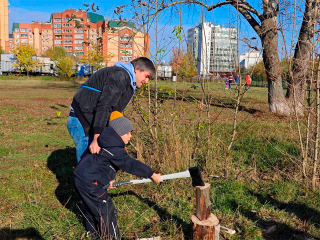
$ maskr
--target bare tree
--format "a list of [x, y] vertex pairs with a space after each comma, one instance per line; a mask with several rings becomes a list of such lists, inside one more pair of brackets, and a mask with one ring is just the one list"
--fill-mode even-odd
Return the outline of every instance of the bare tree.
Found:
[[216, 3], [212, 5], [208, 5], [205, 1], [195, 0], [181, 0], [173, 1], [171, 0], [158, 2], [158, 8], [149, 7], [153, 4], [153, 0], [147, 3], [140, 0], [133, 0], [132, 5], [141, 5], [148, 8], [148, 21], [150, 21], [160, 12], [170, 8], [178, 4], [196, 4], [201, 6], [208, 11], [227, 5], [231, 5], [236, 8], [257, 34], [260, 38], [263, 50], [263, 59], [267, 76], [268, 86], [268, 98], [269, 108], [271, 112], [283, 115], [297, 114], [302, 116], [304, 109], [303, 105], [304, 93], [304, 88], [310, 56], [312, 48], [312, 42], [317, 31], [315, 27], [319, 19], [320, 14], [319, 3], [320, 0], [306, 0], [304, 3], [303, 17], [299, 32], [298, 38], [296, 42], [292, 66], [289, 76], [288, 87], [286, 95], [283, 94], [282, 79], [282, 74], [281, 63], [279, 57], [279, 49], [278, 45], [279, 37], [279, 22], [278, 18], [283, 8], [287, 7], [290, 1], [282, 6], [278, 0], [261, 0], [261, 4], [262, 8], [261, 12], [246, 1], [242, 0], [227, 0]]

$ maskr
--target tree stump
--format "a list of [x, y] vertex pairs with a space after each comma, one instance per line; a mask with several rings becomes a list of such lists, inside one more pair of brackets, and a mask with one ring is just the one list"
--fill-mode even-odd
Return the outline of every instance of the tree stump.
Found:
[[192, 222], [191, 233], [191, 239], [196, 240], [219, 240], [219, 236], [220, 230], [219, 220], [217, 218], [214, 214], [210, 214], [210, 216], [205, 220], [200, 221], [194, 214], [191, 218]]
[[196, 192], [196, 212], [191, 218], [192, 222], [191, 231], [191, 240], [219, 240], [219, 236], [220, 228], [219, 221], [215, 215], [211, 213], [210, 189], [210, 184], [206, 183], [205, 182], [205, 186], [197, 186], [195, 190]]

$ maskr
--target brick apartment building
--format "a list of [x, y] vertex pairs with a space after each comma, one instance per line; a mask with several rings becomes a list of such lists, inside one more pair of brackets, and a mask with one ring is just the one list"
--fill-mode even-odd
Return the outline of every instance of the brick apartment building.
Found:
[[0, 45], [3, 50], [6, 50], [8, 43], [9, 38], [8, 21], [8, 0], [0, 0]]
[[87, 51], [90, 43], [99, 44], [102, 48], [104, 55], [108, 61], [107, 65], [112, 65], [117, 61], [129, 61], [134, 58], [141, 56], [149, 56], [149, 36], [136, 29], [134, 23], [125, 23], [117, 21], [105, 21], [103, 16], [95, 13], [90, 13], [82, 10], [68, 9], [59, 13], [52, 13], [49, 22], [45, 23], [40, 23], [36, 22], [30, 23], [13, 23], [12, 32], [5, 51], [9, 52], [18, 44], [25, 43], [33, 45], [36, 48], [38, 57], [43, 55], [49, 48], [59, 46], [64, 47], [68, 52], [82, 57]]

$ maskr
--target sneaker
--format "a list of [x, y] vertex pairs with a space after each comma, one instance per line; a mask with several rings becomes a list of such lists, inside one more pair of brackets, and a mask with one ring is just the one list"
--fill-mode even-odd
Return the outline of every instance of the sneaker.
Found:
[[86, 236], [86, 238], [94, 239], [95, 240], [96, 239], [100, 239], [99, 235], [95, 232], [93, 232], [87, 231]]

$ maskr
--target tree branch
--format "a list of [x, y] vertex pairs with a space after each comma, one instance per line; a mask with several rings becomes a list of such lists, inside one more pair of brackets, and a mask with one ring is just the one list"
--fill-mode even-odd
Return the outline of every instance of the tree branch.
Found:
[[[263, 17], [262, 14], [252, 7], [250, 4], [243, 0], [227, 0], [223, 2], [219, 2], [211, 6], [202, 2], [203, 1], [195, 0], [176, 0], [178, 1], [174, 1], [167, 4], [162, 4], [160, 8], [156, 9], [154, 13], [150, 15], [149, 19], [151, 19], [155, 16], [160, 12], [168, 8], [178, 4], [196, 4], [201, 6], [207, 9], [207, 11], [211, 11], [219, 7], [226, 5], [231, 5], [235, 8], [240, 10], [239, 11], [245, 18], [257, 33], [261, 32], [260, 31], [260, 25], [256, 20], [251, 14], [251, 13], [257, 16], [260, 21], [263, 21]], [[147, 24], [150, 20], [149, 20], [145, 23]], [[139, 4], [143, 4], [140, 1]]]

